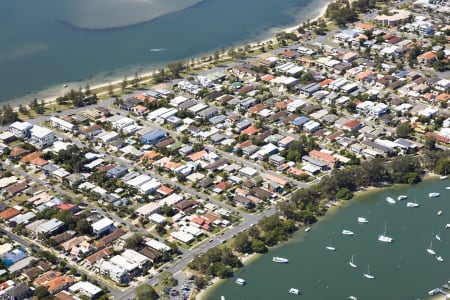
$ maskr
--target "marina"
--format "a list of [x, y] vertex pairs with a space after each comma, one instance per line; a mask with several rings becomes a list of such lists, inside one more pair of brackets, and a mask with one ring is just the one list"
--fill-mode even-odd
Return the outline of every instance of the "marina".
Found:
[[[444, 228], [450, 221], [442, 217], [436, 217], [436, 211], [450, 209], [450, 201], [445, 201], [448, 193], [444, 188], [449, 184], [444, 181], [434, 180], [415, 185], [376, 191], [358, 196], [356, 200], [344, 202], [336, 206], [322, 219], [312, 227], [314, 234], [298, 231], [292, 240], [283, 245], [271, 249], [268, 258], [263, 255], [254, 259], [250, 264], [237, 272], [234, 276], [257, 282], [259, 286], [247, 284], [244, 290], [230, 280], [224, 282], [205, 299], [219, 299], [221, 294], [230, 299], [271, 299], [288, 300], [295, 296], [287, 292], [291, 288], [301, 287], [301, 299], [350, 299], [349, 294], [358, 299], [372, 300], [385, 299], [427, 299], [429, 291], [435, 288], [448, 292], [442, 285], [450, 279], [450, 275], [446, 253], [450, 253], [450, 230]], [[388, 206], [385, 199], [389, 195], [398, 195], [403, 194], [416, 197], [420, 202], [420, 209], [407, 209], [405, 205]], [[377, 240], [377, 236], [383, 232], [386, 225], [386, 236], [395, 238], [395, 243], [384, 243]], [[276, 266], [272, 261], [273, 257], [289, 257], [290, 263]], [[343, 229], [351, 229], [359, 223], [355, 237], [350, 238], [342, 234]], [[440, 192], [442, 196], [434, 201], [420, 201], [426, 199], [430, 192]], [[276, 276], [264, 276], [276, 267], [282, 267], [282, 271]], [[425, 251], [430, 245], [430, 239], [434, 239], [430, 248], [438, 254], [432, 255]], [[369, 225], [357, 222], [359, 216], [369, 220]], [[269, 291], [262, 291], [260, 286], [273, 286]], [[323, 272], [324, 268], [335, 270], [330, 274]], [[442, 241], [436, 241], [435, 234], [438, 234]], [[366, 278], [364, 274], [376, 277], [373, 279]], [[358, 268], [350, 266], [351, 260]], [[437, 260], [440, 255], [444, 261]], [[327, 247], [335, 249], [330, 251]]]

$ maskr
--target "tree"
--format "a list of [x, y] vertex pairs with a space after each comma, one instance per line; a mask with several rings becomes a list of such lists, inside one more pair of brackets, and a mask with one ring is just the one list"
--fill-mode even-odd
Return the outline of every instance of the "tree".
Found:
[[233, 244], [235, 250], [241, 253], [251, 253], [252, 251], [252, 245], [248, 235], [246, 232], [240, 232], [236, 237]]
[[27, 107], [21, 104], [19, 104], [19, 113], [21, 113], [23, 115], [29, 115], [29, 112], [27, 108], [25, 108]]
[[139, 250], [139, 249], [143, 244], [144, 239], [142, 235], [138, 233], [135, 233], [134, 235], [129, 238], [125, 240], [125, 246], [126, 248], [130, 248], [134, 250]]
[[107, 87], [108, 93], [108, 95], [111, 97], [113, 97], [114, 93], [113, 87], [110, 81]]
[[88, 221], [84, 218], [81, 218], [83, 219], [78, 220], [75, 227], [75, 230], [78, 234], [83, 235], [91, 235], [92, 233], [92, 227]]
[[128, 84], [127, 76], [125, 76], [120, 85], [121, 85], [122, 94], [123, 93], [125, 93], [125, 90]]
[[161, 284], [166, 287], [173, 287], [175, 282], [174, 278], [172, 273], [167, 271], [165, 271], [161, 273], [159, 277], [160, 281]]
[[135, 288], [136, 299], [139, 300], [155, 300], [159, 298], [159, 296], [156, 292], [151, 285], [147, 284], [143, 284]]
[[405, 138], [408, 137], [412, 130], [410, 124], [411, 123], [406, 122], [404, 123], [403, 123], [398, 126], [397, 125], [396, 132], [397, 136], [401, 138]]
[[40, 299], [44, 299], [50, 296], [50, 294], [45, 286], [38, 286], [34, 291], [33, 296], [40, 300]]
[[435, 150], [436, 140], [436, 138], [432, 136], [427, 136], [425, 139], [425, 147], [429, 150]]
[[208, 282], [208, 279], [204, 276], [195, 276], [194, 279], [194, 283], [197, 288], [198, 289], [200, 290], [206, 287]]

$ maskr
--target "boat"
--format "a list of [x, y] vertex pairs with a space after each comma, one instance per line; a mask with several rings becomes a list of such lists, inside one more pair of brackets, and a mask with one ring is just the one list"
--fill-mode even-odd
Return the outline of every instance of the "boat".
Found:
[[335, 247], [331, 246], [331, 239], [329, 243], [329, 244], [326, 248], [326, 249], [331, 251], [335, 251], [337, 249]]
[[349, 265], [354, 268], [357, 268], [357, 265], [354, 263], [353, 258], [354, 260], [354, 255], [352, 255], [350, 262], [349, 260]]
[[438, 216], [441, 216], [443, 212], [441, 211], [443, 210], [439, 210], [437, 213]]
[[415, 207], [419, 207], [419, 205], [415, 199], [415, 202], [407, 202], [406, 206], [409, 207], [413, 208]]
[[375, 276], [370, 274], [370, 266], [368, 266], [368, 270], [367, 273], [364, 273], [363, 276], [369, 279], [375, 279]]
[[273, 257], [273, 262], [282, 263], [286, 263], [290, 261], [286, 258], [278, 257]]
[[353, 236], [354, 234], [355, 233], [349, 230], [344, 230], [343, 229], [342, 234], [347, 235]]
[[441, 289], [440, 288], [436, 288], [434, 289], [429, 291], [428, 294], [428, 295], [433, 296], [441, 292]]
[[245, 285], [246, 283], [246, 281], [245, 280], [241, 278], [237, 278], [235, 282], [240, 285]]
[[404, 200], [408, 198], [408, 196], [406, 195], [399, 195], [397, 198], [398, 201]]
[[358, 217], [357, 221], [360, 223], [369, 223], [367, 219], [363, 217]]
[[353, 296], [349, 296], [348, 298], [352, 300], [357, 300], [357, 297]]
[[297, 295], [300, 293], [299, 289], [294, 288], [290, 288], [289, 291], [289, 293]]
[[64, 83], [63, 88], [67, 88], [68, 86], [69, 85], [65, 84]]
[[446, 228], [450, 228], [450, 224], [446, 224]]
[[223, 296], [221, 296], [221, 300], [225, 300], [225, 297]]
[[438, 234], [436, 234], [435, 237], [437, 240], [442, 241], [440, 235]]
[[440, 180], [444, 180], [448, 178], [448, 176], [446, 175], [441, 175], [440, 178]]
[[450, 190], [450, 186], [449, 186], [444, 189]]
[[430, 245], [429, 248], [426, 249], [427, 252], [432, 255], [435, 255], [436, 253], [432, 248], [432, 241], [430, 241]]
[[307, 228], [306, 227], [304, 231], [307, 232], [311, 231], [311, 229], [312, 228], [308, 227]]
[[393, 198], [389, 197], [387, 197], [386, 200], [389, 204], [395, 204], [396, 202]]
[[394, 239], [386, 235], [386, 229], [387, 225], [385, 223], [385, 230], [383, 234], [379, 235], [378, 240], [382, 242], [389, 243], [391, 243], [393, 240]]
[[429, 197], [432, 198], [441, 196], [440, 195], [440, 194], [436, 192], [431, 192], [433, 193], [429, 193]]
[[152, 52], [157, 52], [164, 51], [167, 49], [163, 48], [153, 48], [149, 50]]
[[436, 259], [441, 262], [443, 262], [444, 261], [442, 257], [441, 256], [437, 256]]

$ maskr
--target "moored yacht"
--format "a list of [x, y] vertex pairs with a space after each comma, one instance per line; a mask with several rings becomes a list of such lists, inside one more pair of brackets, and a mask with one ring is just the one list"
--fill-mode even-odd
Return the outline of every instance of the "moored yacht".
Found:
[[436, 192], [432, 192], [431, 194], [430, 192], [428, 196], [431, 198], [438, 197], [440, 196], [440, 194]]
[[385, 230], [383, 234], [379, 235], [378, 240], [382, 242], [389, 243], [391, 243], [393, 240], [394, 239], [386, 235], [387, 228], [387, 224], [385, 224]]
[[343, 229], [342, 234], [346, 235], [350, 235], [350, 236], [354, 235], [354, 232], [353, 232], [349, 230], [344, 230]]
[[297, 295], [300, 293], [299, 289], [294, 288], [290, 288], [289, 291], [289, 293]]
[[427, 252], [432, 255], [435, 255], [436, 253], [432, 248], [432, 241], [430, 241], [430, 245], [429, 248], [426, 249]]
[[396, 202], [393, 198], [389, 197], [387, 197], [386, 200], [389, 204], [395, 204]]
[[358, 217], [357, 221], [360, 223], [369, 223], [367, 219], [364, 217]]
[[398, 201], [404, 200], [408, 198], [408, 196], [406, 195], [399, 195], [397, 198]]
[[442, 257], [443, 256], [437, 256], [436, 259], [441, 262], [443, 262], [444, 261]]
[[419, 204], [415, 202], [409, 202], [405, 205], [408, 207], [412, 208], [419, 207]]
[[245, 280], [241, 278], [237, 278], [235, 282], [240, 285], [245, 285], [246, 283], [246, 281]]
[[273, 262], [282, 263], [286, 263], [290, 261], [286, 258], [280, 257], [273, 257]]

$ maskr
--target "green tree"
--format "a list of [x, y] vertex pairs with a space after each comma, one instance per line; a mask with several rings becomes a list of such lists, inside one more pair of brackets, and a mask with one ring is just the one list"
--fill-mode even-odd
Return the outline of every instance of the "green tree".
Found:
[[410, 123], [406, 122], [401, 124], [396, 128], [396, 135], [401, 138], [405, 138], [408, 137], [412, 130]]
[[75, 230], [78, 234], [83, 235], [91, 235], [92, 233], [92, 227], [88, 221], [84, 217], [76, 222]]
[[135, 250], [139, 250], [143, 244], [144, 239], [141, 233], [135, 233], [134, 235], [129, 238], [125, 240], [125, 247], [128, 248]]
[[173, 287], [175, 282], [174, 278], [172, 273], [167, 271], [165, 271], [161, 273], [159, 277], [161, 285], [165, 286], [166, 287]]
[[136, 296], [136, 300], [155, 300], [159, 298], [159, 296], [156, 292], [151, 285], [147, 284], [143, 284], [137, 287], [136, 286], [135, 292]]
[[235, 250], [241, 253], [251, 253], [252, 251], [252, 244], [247, 233], [245, 232], [240, 232], [236, 237], [233, 244]]
[[200, 290], [206, 287], [208, 283], [208, 279], [204, 276], [195, 276], [194, 279], [194, 283], [197, 288], [198, 289]]
[[125, 76], [120, 85], [121, 87], [122, 93], [125, 93], [126, 88], [128, 84], [127, 76]]

